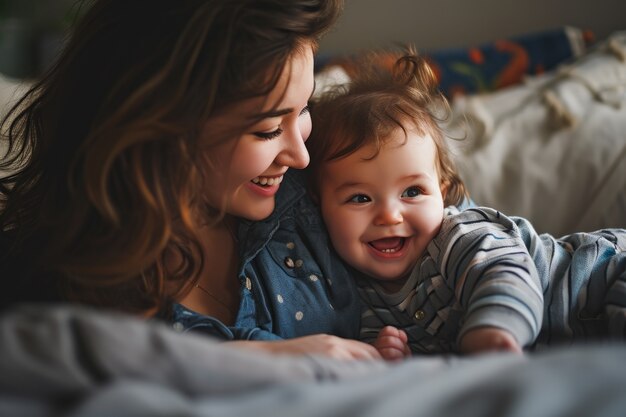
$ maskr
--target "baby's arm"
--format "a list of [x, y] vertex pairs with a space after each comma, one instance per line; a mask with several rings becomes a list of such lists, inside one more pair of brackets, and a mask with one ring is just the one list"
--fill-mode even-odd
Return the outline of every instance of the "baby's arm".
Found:
[[459, 349], [461, 353], [472, 354], [491, 351], [504, 351], [521, 354], [522, 348], [513, 335], [508, 331], [495, 327], [480, 327], [467, 331], [462, 337], [459, 344]]
[[[492, 209], [486, 208], [474, 208], [446, 218], [439, 234], [428, 247], [428, 251], [436, 262], [449, 288], [453, 289], [456, 301], [463, 312], [462, 326], [459, 330], [456, 346], [477, 350], [488, 348], [493, 344], [510, 348], [514, 344], [523, 347], [532, 343], [540, 332], [543, 316], [543, 293], [536, 266], [520, 236], [520, 231], [513, 220]], [[469, 332], [481, 330], [478, 334], [485, 332], [487, 327], [500, 336], [481, 340], [475, 335], [465, 338]]]

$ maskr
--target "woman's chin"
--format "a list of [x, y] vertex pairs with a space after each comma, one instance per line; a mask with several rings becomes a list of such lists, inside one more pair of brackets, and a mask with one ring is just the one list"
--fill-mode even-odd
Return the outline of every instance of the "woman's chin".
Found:
[[262, 204], [258, 204], [254, 206], [250, 206], [245, 209], [240, 210], [233, 213], [232, 214], [238, 217], [243, 218], [250, 221], [261, 221], [269, 217], [272, 213], [274, 209], [275, 205], [273, 199], [271, 201], [265, 202]]

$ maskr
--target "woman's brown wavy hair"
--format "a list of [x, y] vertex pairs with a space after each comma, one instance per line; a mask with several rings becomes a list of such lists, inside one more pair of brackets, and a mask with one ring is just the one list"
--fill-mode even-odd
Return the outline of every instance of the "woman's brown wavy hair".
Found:
[[314, 128], [307, 142], [307, 146], [311, 159], [308, 169], [311, 192], [316, 195], [322, 178], [323, 165], [327, 162], [343, 158], [368, 145], [373, 145], [378, 152], [389, 139], [394, 129], [414, 130], [420, 135], [428, 134], [433, 138], [437, 151], [436, 165], [442, 186], [446, 189], [444, 201], [445, 205], [458, 205], [469, 195], [458, 173], [443, 132], [439, 125], [449, 111], [449, 104], [438, 88], [437, 78], [425, 59], [417, 55], [413, 48], [407, 48], [406, 54], [398, 58], [391, 68], [383, 64], [388, 54], [370, 53], [360, 58], [354, 67], [355, 71], [349, 83], [332, 88], [313, 103], [311, 114]]
[[[341, 9], [342, 0], [96, 0], [78, 23], [56, 63], [13, 108], [1, 126], [9, 150], [1, 157], [0, 170], [6, 172], [0, 180], [0, 230], [12, 238], [9, 256], [0, 280], [2, 287], [11, 287], [10, 280], [21, 280], [22, 295], [3, 290], [5, 301], [14, 302], [24, 298], [62, 299], [138, 312], [157, 309], [197, 280], [203, 261], [194, 230], [217, 214], [202, 197], [205, 164], [198, 149], [235, 136], [249, 125], [200, 145], [199, 132], [208, 118], [240, 101], [266, 95], [276, 86], [281, 73], [291, 56], [316, 41], [334, 23]], [[182, 260], [174, 267], [165, 267], [164, 256]]]

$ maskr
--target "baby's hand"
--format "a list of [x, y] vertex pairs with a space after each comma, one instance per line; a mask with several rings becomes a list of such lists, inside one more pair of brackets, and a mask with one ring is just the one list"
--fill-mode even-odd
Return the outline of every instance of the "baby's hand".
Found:
[[522, 354], [522, 348], [512, 334], [502, 329], [494, 327], [483, 327], [470, 330], [462, 337], [460, 344], [460, 352], [470, 354], [491, 351], [505, 351]]
[[408, 344], [408, 339], [406, 333], [402, 330], [400, 330], [392, 326], [385, 326], [379, 333], [373, 345], [385, 360], [394, 361], [401, 360], [412, 355]]

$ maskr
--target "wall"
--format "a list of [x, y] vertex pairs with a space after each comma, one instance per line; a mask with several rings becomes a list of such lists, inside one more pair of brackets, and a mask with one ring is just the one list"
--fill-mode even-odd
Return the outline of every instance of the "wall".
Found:
[[507, 37], [569, 25], [592, 30], [598, 39], [603, 39], [615, 30], [626, 30], [626, 0], [441, 0], [429, 2], [422, 0], [346, 0], [345, 10], [336, 28], [323, 39], [320, 51], [328, 53], [342, 53], [382, 46], [411, 42], [419, 49], [471, 46], [499, 38]]
[[[621, 29], [626, 30], [626, 0], [440, 0], [431, 2], [423, 0], [346, 0], [344, 13], [334, 30], [325, 37], [321, 45], [321, 52], [334, 53], [346, 53], [379, 46], [392, 45], [396, 42], [415, 44], [420, 50], [436, 48], [474, 45], [500, 38], [569, 25], [592, 30], [598, 39], [603, 39], [614, 31]], [[77, 11], [76, 0], [0, 0], [0, 72], [17, 77], [39, 72], [48, 65], [58, 51], [61, 34], [69, 25]], [[23, 22], [29, 23], [28, 27], [14, 27]], [[30, 48], [24, 48], [22, 44], [29, 44]]]

